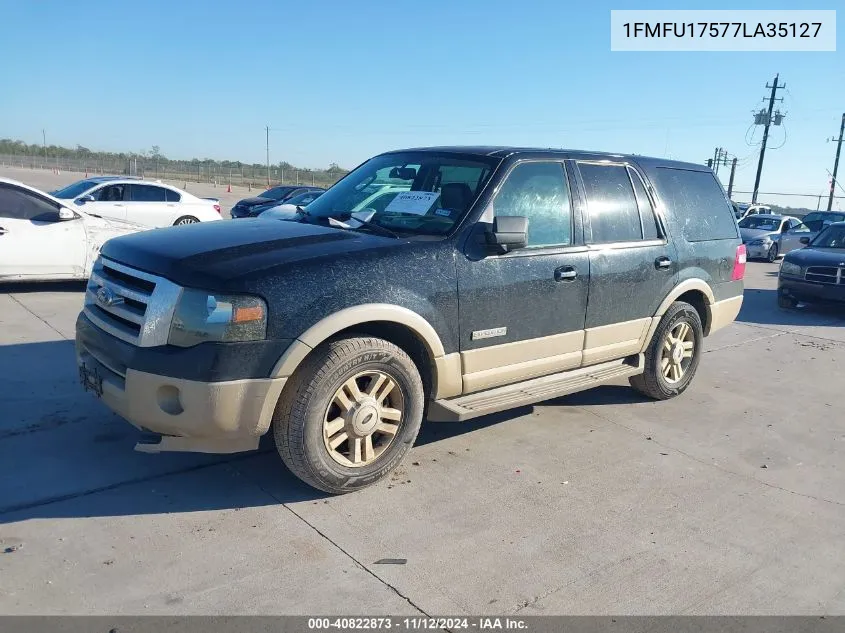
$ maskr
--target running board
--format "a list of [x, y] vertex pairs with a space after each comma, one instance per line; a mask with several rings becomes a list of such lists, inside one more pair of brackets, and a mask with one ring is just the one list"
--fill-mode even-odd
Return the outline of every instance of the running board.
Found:
[[431, 421], [456, 422], [513, 408], [532, 404], [549, 399], [585, 390], [614, 380], [641, 374], [644, 370], [644, 357], [642, 353], [622, 359], [532, 379], [455, 398], [437, 400], [431, 403], [427, 419]]

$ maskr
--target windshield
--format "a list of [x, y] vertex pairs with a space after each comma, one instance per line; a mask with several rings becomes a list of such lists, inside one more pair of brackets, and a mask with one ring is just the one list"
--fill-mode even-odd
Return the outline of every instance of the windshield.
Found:
[[803, 222], [811, 231], [816, 232], [821, 231], [824, 227], [824, 222], [836, 222], [845, 221], [845, 214], [841, 214], [828, 212], [813, 212], [808, 214], [803, 218]]
[[757, 216], [749, 216], [739, 222], [739, 227], [744, 229], [761, 230], [773, 231], [778, 229], [782, 220], [778, 218], [769, 218]]
[[431, 235], [445, 235], [462, 218], [472, 205], [501, 159], [490, 157], [466, 157], [458, 154], [427, 152], [405, 152], [377, 156], [359, 167], [307, 206], [307, 216], [311, 218], [330, 218], [346, 222], [354, 212], [368, 213], [367, 221], [392, 231]]
[[261, 194], [260, 193], [260, 197], [275, 200], [281, 200], [296, 188], [292, 186], [280, 186], [269, 189]]
[[845, 248], [845, 225], [840, 226], [833, 226], [829, 227], [820, 233], [809, 245], [817, 248], [830, 248], [841, 249]]
[[74, 183], [52, 193], [53, 196], [60, 199], [74, 199], [80, 196], [98, 184], [98, 182], [91, 180], [83, 180]]

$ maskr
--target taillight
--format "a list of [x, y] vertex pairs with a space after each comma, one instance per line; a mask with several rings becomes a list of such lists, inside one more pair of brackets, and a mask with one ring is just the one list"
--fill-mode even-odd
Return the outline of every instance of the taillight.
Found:
[[747, 254], [746, 248], [744, 244], [740, 244], [736, 250], [735, 260], [731, 280], [742, 280], [744, 276], [746, 264]]
[[215, 208], [213, 209], [219, 213], [217, 214], [222, 214], [220, 205], [216, 204], [212, 206]]

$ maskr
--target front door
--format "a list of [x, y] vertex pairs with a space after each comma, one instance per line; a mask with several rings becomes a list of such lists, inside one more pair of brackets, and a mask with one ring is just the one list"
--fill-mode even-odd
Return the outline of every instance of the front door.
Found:
[[585, 239], [589, 247], [590, 273], [589, 304], [587, 310], [585, 327], [584, 364], [589, 365], [638, 353], [644, 344], [653, 317], [662, 301], [675, 285], [678, 268], [676, 252], [656, 216], [653, 203], [646, 191], [643, 179], [632, 166], [621, 163], [578, 161], [578, 171], [586, 200]]
[[589, 274], [588, 252], [582, 241], [580, 214], [575, 212], [564, 163], [555, 161], [521, 161], [511, 168], [480, 221], [480, 227], [487, 226], [498, 216], [523, 216], [528, 218], [528, 247], [505, 254], [490, 254], [471, 237], [467, 247], [467, 257], [458, 261], [460, 339], [464, 392], [468, 393], [577, 367], [581, 365]]
[[91, 194], [96, 200], [92, 202], [86, 202], [82, 208], [85, 212], [102, 217], [125, 220], [127, 216], [127, 205], [129, 200], [128, 189], [128, 185], [122, 184], [107, 184], [93, 191]]
[[63, 278], [83, 276], [85, 261], [85, 232], [81, 218], [59, 221], [58, 207], [51, 201], [42, 197], [31, 191], [6, 183], [0, 183], [0, 277], [29, 278]]

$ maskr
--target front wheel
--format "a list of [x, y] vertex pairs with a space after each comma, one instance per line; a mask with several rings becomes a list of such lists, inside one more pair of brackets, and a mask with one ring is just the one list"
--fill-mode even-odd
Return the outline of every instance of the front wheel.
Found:
[[197, 217], [191, 216], [181, 216], [174, 222], [174, 226], [184, 225], [191, 224], [200, 222]]
[[422, 421], [425, 400], [422, 380], [414, 363], [401, 348], [385, 340], [373, 337], [347, 337], [328, 342], [314, 350], [290, 379], [277, 406], [273, 423], [275, 443], [282, 460], [295, 475], [313, 487], [334, 494], [350, 492], [374, 484], [392, 471], [404, 458], [415, 440]]
[[774, 263], [778, 256], [778, 245], [773, 243], [767, 254], [767, 261], [770, 263]]
[[662, 318], [645, 353], [645, 373], [630, 378], [629, 382], [634, 389], [654, 399], [663, 400], [677, 396], [687, 389], [693, 378], [699, 364], [702, 351], [703, 329], [699, 314], [693, 306], [684, 302], [674, 302]]
[[777, 297], [777, 303], [780, 309], [793, 309], [797, 307], [798, 301], [791, 297], [778, 292]]

